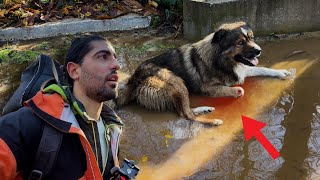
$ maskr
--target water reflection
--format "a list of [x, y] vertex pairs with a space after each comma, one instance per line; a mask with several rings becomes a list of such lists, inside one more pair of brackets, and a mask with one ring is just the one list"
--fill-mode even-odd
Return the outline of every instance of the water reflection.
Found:
[[167, 124], [167, 128], [169, 129], [172, 134], [172, 138], [177, 139], [186, 139], [191, 138], [197, 136], [202, 128], [204, 128], [204, 125], [198, 122], [192, 122], [188, 120], [181, 118], [177, 119], [175, 119], [171, 121]]
[[181, 146], [187, 140], [198, 134], [203, 125], [199, 123], [192, 123], [188, 120], [182, 119], [177, 120], [177, 116], [174, 114], [152, 112], [148, 111], [141, 107], [131, 106], [119, 111], [118, 113], [126, 124], [126, 128], [124, 131], [124, 136], [121, 142], [122, 153], [120, 154], [124, 157], [131, 158], [137, 162], [144, 163], [153, 162], [160, 163], [162, 160], [167, 158]]
[[308, 169], [308, 178], [311, 179], [320, 179], [320, 105], [316, 105], [315, 110], [316, 108], [316, 112], [314, 113], [313, 114], [313, 118], [311, 122], [311, 132], [310, 137], [308, 141], [308, 145], [307, 145], [309, 150], [309, 154], [305, 161], [306, 168]]
[[[224, 151], [212, 161], [203, 166], [197, 173], [185, 179], [193, 180], [200, 179], [272, 179], [276, 179], [275, 174], [284, 162], [284, 159], [281, 157], [276, 160], [272, 159], [258, 141], [252, 140], [247, 144], [244, 139], [242, 134], [238, 133], [233, 141], [224, 147]], [[286, 129], [282, 124], [282, 122], [290, 112], [294, 104], [292, 91], [288, 90], [283, 93], [283, 95], [276, 100], [273, 105], [266, 109], [267, 110], [255, 118], [267, 124], [267, 126], [262, 131], [264, 135], [265, 135], [279, 152], [283, 146], [283, 142]]]

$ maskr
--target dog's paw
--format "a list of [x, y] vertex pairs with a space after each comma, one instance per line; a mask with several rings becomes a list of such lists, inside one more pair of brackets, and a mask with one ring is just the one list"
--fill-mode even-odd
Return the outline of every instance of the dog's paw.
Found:
[[218, 126], [224, 123], [223, 122], [223, 121], [219, 119], [214, 119], [212, 123], [213, 125]]
[[233, 96], [233, 97], [237, 98], [243, 96], [244, 94], [244, 89], [241, 87], [232, 87], [233, 94], [232, 92]]
[[289, 70], [282, 69], [281, 70], [277, 70], [277, 77], [281, 79], [285, 79], [292, 75], [291, 72], [287, 71]]
[[200, 106], [202, 107], [193, 108], [192, 111], [196, 116], [206, 114], [211, 112], [214, 111], [215, 108], [214, 107], [204, 106]]

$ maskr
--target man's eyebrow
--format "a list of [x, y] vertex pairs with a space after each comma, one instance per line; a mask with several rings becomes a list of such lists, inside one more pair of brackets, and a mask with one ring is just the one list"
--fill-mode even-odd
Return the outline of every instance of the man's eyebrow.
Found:
[[112, 52], [109, 50], [101, 50], [97, 51], [94, 55], [94, 56], [101, 53], [105, 53], [108, 54]]
[[93, 55], [95, 56], [101, 53], [109, 54], [113, 54], [115, 58], [116, 56], [117, 58], [117, 54], [114, 52], [110, 50], [100, 50]]

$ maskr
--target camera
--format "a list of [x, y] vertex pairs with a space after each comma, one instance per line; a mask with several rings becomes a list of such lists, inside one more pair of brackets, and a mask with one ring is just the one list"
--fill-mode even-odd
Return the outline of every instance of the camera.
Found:
[[115, 176], [119, 175], [125, 177], [127, 179], [134, 179], [137, 175], [140, 169], [135, 165], [133, 160], [129, 160], [125, 158], [122, 164], [122, 167], [115, 167], [111, 169], [112, 174], [117, 175]]

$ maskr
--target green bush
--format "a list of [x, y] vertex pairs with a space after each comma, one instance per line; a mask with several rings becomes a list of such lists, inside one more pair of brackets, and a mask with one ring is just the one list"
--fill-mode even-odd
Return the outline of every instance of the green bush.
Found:
[[[182, 0], [155, 0], [158, 4], [159, 5], [159, 9], [163, 14], [165, 16], [162, 16], [161, 21], [170, 22], [172, 23], [170, 24], [174, 24], [178, 22], [179, 22], [182, 16], [183, 4]], [[158, 19], [154, 19], [153, 26], [153, 28], [155, 24], [159, 24], [159, 20]]]

